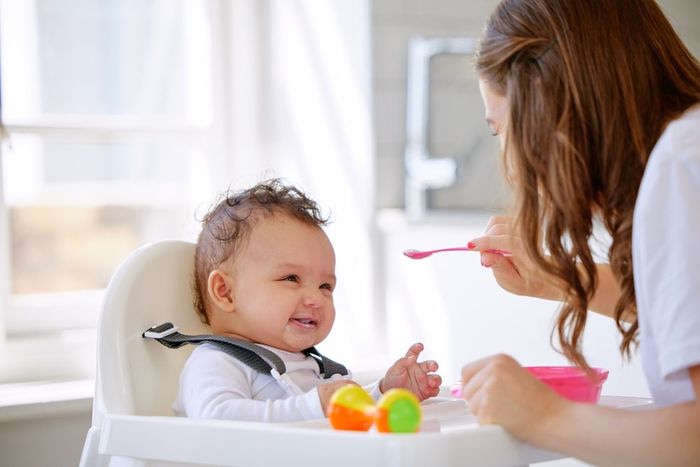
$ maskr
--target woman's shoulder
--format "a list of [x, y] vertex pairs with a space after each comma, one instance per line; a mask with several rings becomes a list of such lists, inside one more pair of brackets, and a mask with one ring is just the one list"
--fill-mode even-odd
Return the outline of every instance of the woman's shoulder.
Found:
[[658, 209], [664, 209], [670, 212], [674, 212], [675, 207], [682, 210], [693, 204], [700, 194], [700, 104], [695, 104], [668, 125], [652, 151], [644, 172], [638, 195], [637, 204], [635, 210], [635, 217], [648, 215], [652, 219], [658, 217]]
[[679, 117], [669, 123], [653, 150], [651, 154], [650, 163], [654, 165], [700, 164], [700, 102], [689, 108]]
[[687, 109], [680, 117], [670, 122], [664, 132], [664, 136], [668, 135], [677, 145], [682, 144], [687, 141], [696, 141], [700, 140], [700, 102]]

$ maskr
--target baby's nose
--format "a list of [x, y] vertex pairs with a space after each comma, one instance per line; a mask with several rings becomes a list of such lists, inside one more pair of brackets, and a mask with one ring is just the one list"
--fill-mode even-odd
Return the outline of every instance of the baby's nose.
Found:
[[305, 292], [303, 301], [304, 305], [312, 307], [318, 307], [322, 306], [326, 299], [321, 290], [319, 289], [310, 289]]

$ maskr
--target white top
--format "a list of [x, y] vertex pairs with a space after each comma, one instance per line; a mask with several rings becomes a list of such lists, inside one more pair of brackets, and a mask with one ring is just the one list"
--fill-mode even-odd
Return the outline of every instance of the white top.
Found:
[[640, 334], [640, 347], [643, 367], [650, 391], [657, 405], [666, 406], [694, 399], [694, 391], [687, 371], [689, 367], [700, 364], [700, 105], [696, 105], [668, 126], [654, 148], [644, 174], [636, 204], [633, 223], [633, 269]]
[[[173, 408], [176, 415], [198, 418], [269, 422], [290, 422], [323, 418], [325, 416], [316, 387], [329, 381], [322, 378], [318, 365], [314, 359], [301, 353], [293, 353], [262, 345], [277, 354], [284, 362], [293, 388], [287, 390], [269, 374], [262, 374], [250, 368], [237, 359], [209, 344], [205, 343], [196, 347], [186, 362], [180, 376], [180, 386]], [[364, 388], [377, 400], [380, 396], [378, 382]], [[331, 380], [340, 376], [336, 374]]]

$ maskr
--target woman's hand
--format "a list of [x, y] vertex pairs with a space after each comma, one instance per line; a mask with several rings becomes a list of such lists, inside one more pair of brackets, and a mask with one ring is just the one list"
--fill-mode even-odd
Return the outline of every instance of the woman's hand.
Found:
[[431, 360], [419, 362], [417, 360], [424, 347], [422, 343], [416, 343], [409, 348], [405, 356], [397, 360], [387, 371], [386, 375], [380, 382], [379, 388], [382, 393], [393, 388], [404, 388], [409, 390], [415, 394], [420, 401], [436, 396], [439, 392], [442, 380], [440, 376], [434, 373], [438, 368], [437, 362]]
[[473, 250], [481, 252], [481, 264], [492, 270], [496, 280], [500, 286], [511, 293], [553, 300], [562, 300], [562, 294], [527, 257], [521, 239], [511, 233], [510, 218], [503, 216], [493, 216], [489, 221], [484, 235], [470, 241], [468, 246]]
[[534, 439], [546, 432], [548, 426], [553, 427], [552, 420], [571, 403], [556, 394], [517, 363], [512, 357], [505, 355], [496, 355], [465, 365], [462, 370], [462, 397], [466, 399], [471, 413], [476, 416], [481, 424], [494, 424], [501, 425], [514, 435], [527, 441]]

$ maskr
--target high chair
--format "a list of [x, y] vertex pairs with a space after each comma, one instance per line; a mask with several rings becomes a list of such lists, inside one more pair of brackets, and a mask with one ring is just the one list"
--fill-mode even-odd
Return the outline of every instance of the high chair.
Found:
[[[159, 322], [170, 320], [193, 332], [210, 333], [207, 326], [199, 320], [193, 308], [191, 285], [194, 261], [194, 244], [181, 241], [165, 241], [144, 246], [132, 253], [119, 267], [113, 276], [106, 291], [98, 327], [96, 387], [94, 399], [92, 425], [88, 432], [81, 460], [81, 466], [108, 465], [109, 453], [128, 455], [136, 453], [125, 447], [125, 433], [113, 427], [116, 420], [134, 429], [143, 429], [153, 417], [172, 417], [172, 410], [170, 406], [176, 395], [179, 373], [191, 350], [187, 347], [177, 351], [170, 351], [142, 338], [142, 331]], [[158, 444], [145, 437], [138, 451], [146, 457], [155, 456]], [[176, 438], [166, 442], [178, 442]]]
[[369, 466], [471, 465], [488, 466], [518, 465], [561, 458], [559, 454], [538, 450], [515, 439], [498, 426], [480, 426], [468, 412], [464, 401], [447, 397], [434, 398], [422, 404], [423, 422], [419, 433], [403, 434], [354, 432], [333, 430], [326, 419], [295, 423], [269, 423], [187, 419], [173, 416], [171, 406], [177, 391], [180, 371], [193, 346], [169, 349], [150, 339], [142, 339], [142, 333], [154, 325], [170, 321], [188, 334], [211, 334], [210, 328], [200, 322], [193, 308], [192, 293], [194, 244], [182, 241], [164, 241], [144, 246], [133, 252], [119, 267], [111, 279], [105, 296], [98, 329], [97, 368], [92, 423], [87, 435], [80, 462], [81, 467], [103, 466], [226, 465], [246, 466], [285, 465], [324, 466]]

